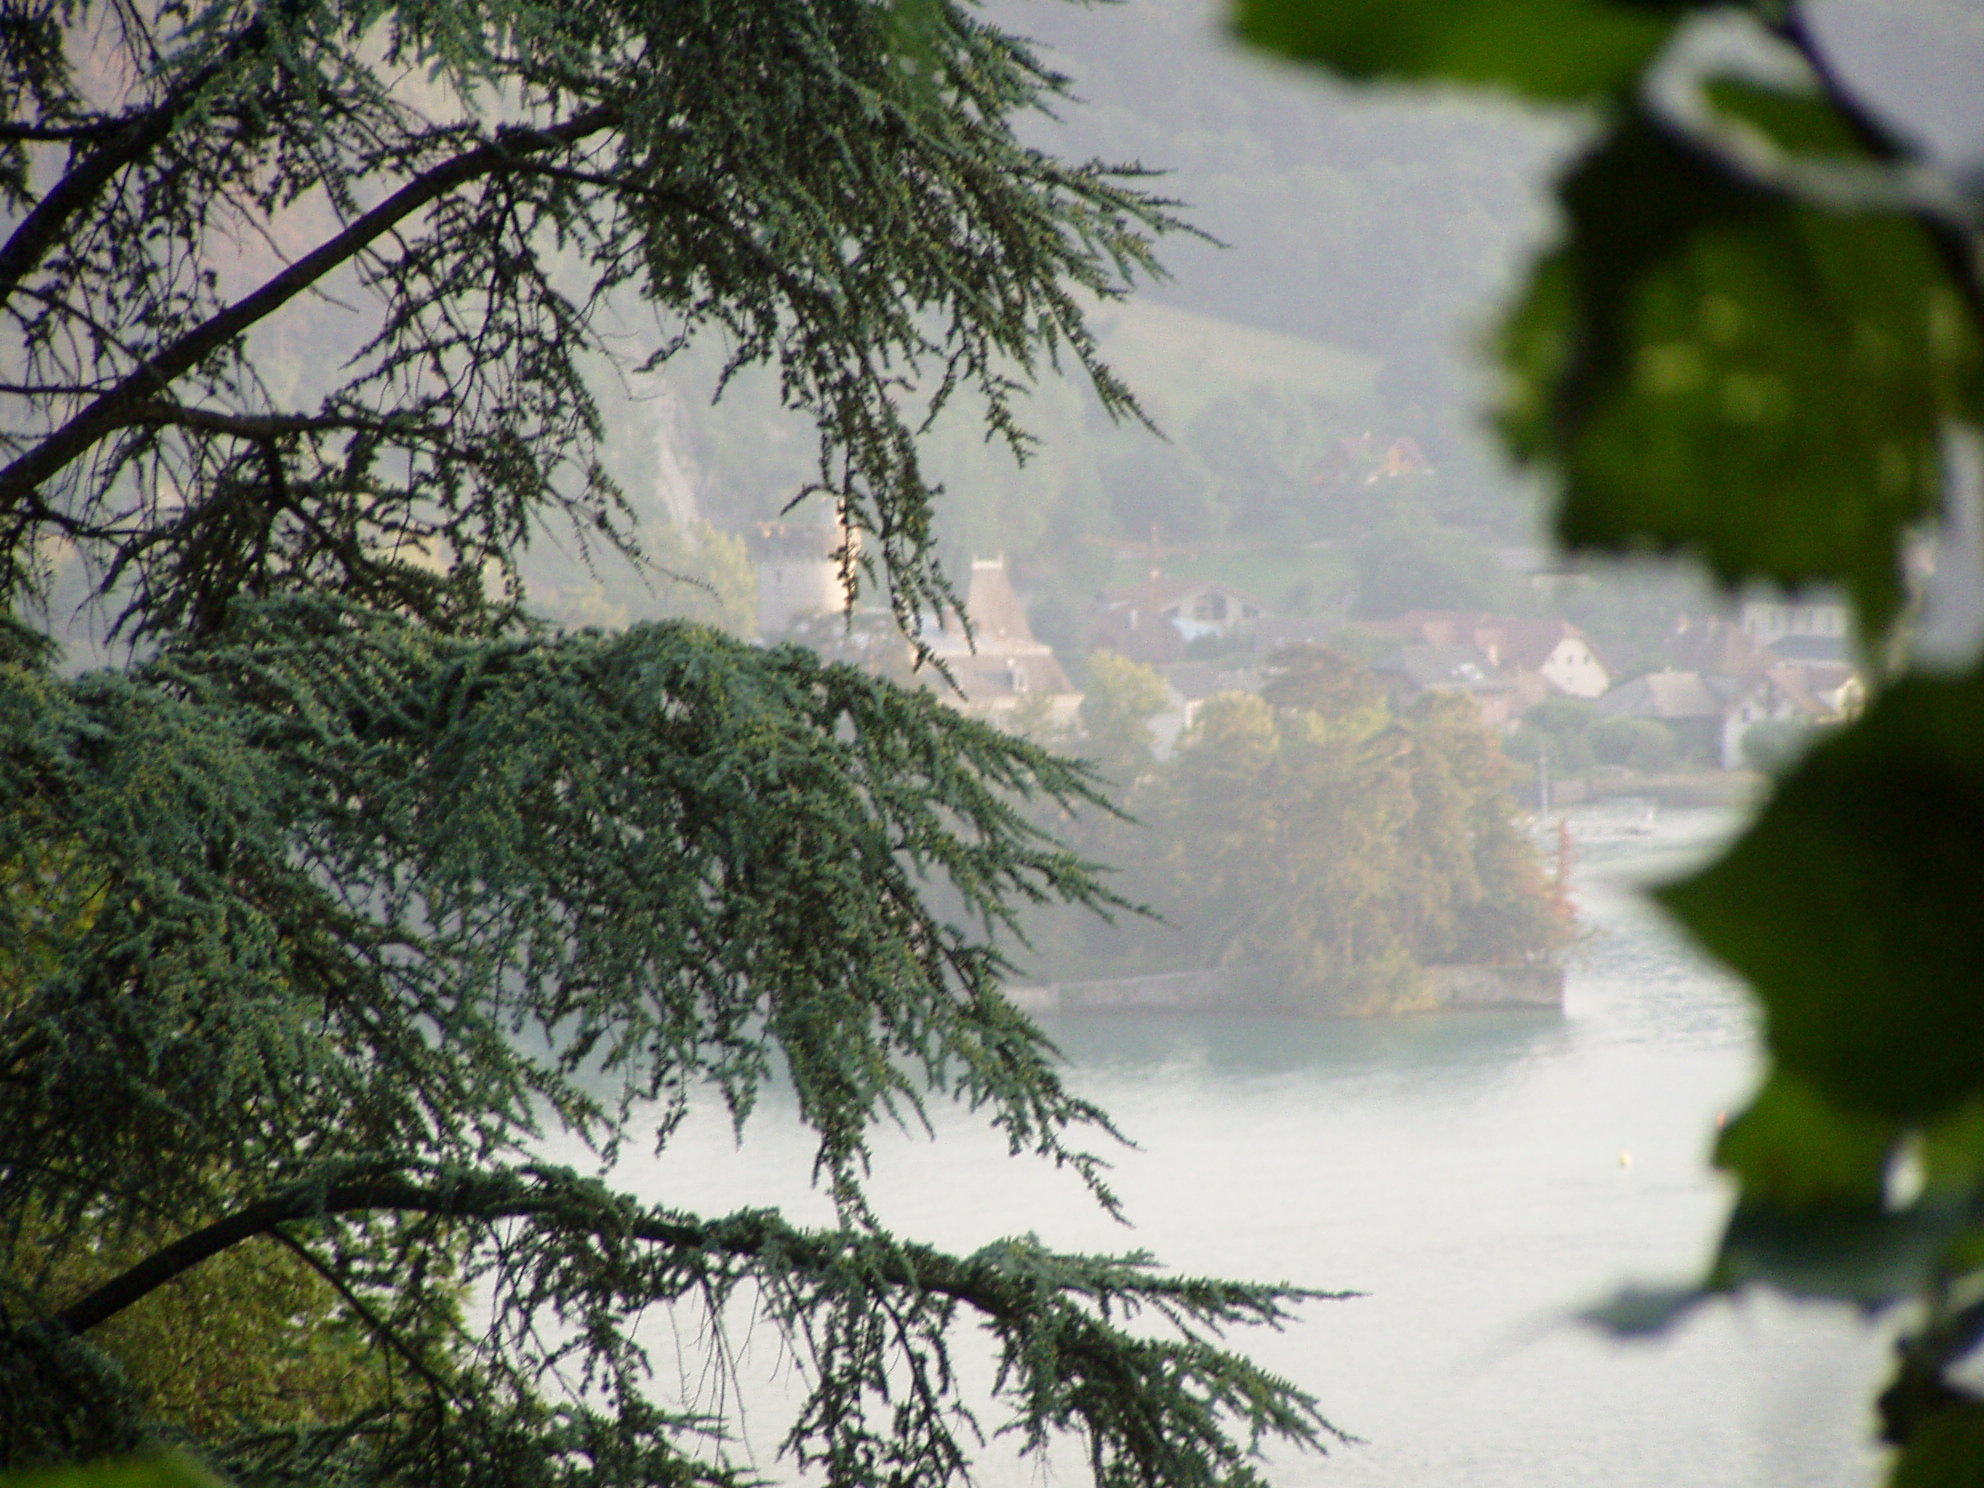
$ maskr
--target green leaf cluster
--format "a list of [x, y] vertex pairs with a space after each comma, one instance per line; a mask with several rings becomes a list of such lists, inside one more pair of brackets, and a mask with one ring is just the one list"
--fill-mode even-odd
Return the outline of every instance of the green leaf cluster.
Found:
[[[1729, 584], [1828, 585], [1853, 599], [1863, 651], [1885, 683], [1861, 717], [1792, 761], [1749, 830], [1715, 863], [1659, 896], [1707, 949], [1748, 978], [1762, 1009], [1770, 1069], [1755, 1102], [1726, 1129], [1715, 1154], [1739, 1193], [1705, 1291], [1761, 1285], [1873, 1307], [1914, 1304], [1880, 1413], [1899, 1485], [1975, 1482], [1984, 1471], [1984, 1403], [1954, 1373], [1984, 1339], [1984, 1048], [1976, 999], [1984, 964], [1984, 666], [1942, 676], [1910, 671], [1904, 554], [1911, 537], [1941, 514], [1951, 441], [1976, 438], [1984, 418], [1984, 291], [1976, 182], [1951, 177], [1851, 89], [1800, 1], [1719, 9], [1775, 67], [1740, 71], [1730, 51], [1684, 45], [1695, 6], [1625, 3], [1370, 7], [1303, 0], [1248, 0], [1237, 13], [1245, 35], [1349, 75], [1492, 84], [1529, 98], [1585, 104], [1598, 127], [1559, 185], [1565, 229], [1511, 309], [1497, 345], [1508, 380], [1501, 425], [1513, 452], [1554, 479], [1560, 535], [1574, 548], [1691, 552]], [[1700, 1300], [1697, 1293], [1630, 1293], [1598, 1316], [1626, 1332], [1662, 1326]]]
[[1902, 603], [1901, 546], [1907, 531], [1939, 509], [1943, 426], [1963, 409], [1977, 370], [1976, 343], [1926, 230], [1907, 217], [1854, 215], [1761, 192], [1653, 121], [1624, 124], [1568, 175], [1561, 189], [1573, 243], [1547, 258], [1505, 332], [1513, 386], [1503, 420], [1512, 449], [1559, 472], [1564, 483], [1558, 530], [1568, 544], [1608, 551], [1683, 550], [1702, 556], [1723, 579], [1838, 584], [1854, 596], [1865, 624], [1877, 635], [1892, 623]]
[[1233, 12], [1239, 34], [1265, 49], [1320, 64], [1352, 80], [1433, 81], [1506, 86], [1535, 99], [1573, 101], [1625, 92], [1662, 46], [1683, 3], [1648, 0], [1411, 0], [1395, 5], [1362, 0], [1339, 4], [1293, 3], [1289, 0], [1241, 0]]

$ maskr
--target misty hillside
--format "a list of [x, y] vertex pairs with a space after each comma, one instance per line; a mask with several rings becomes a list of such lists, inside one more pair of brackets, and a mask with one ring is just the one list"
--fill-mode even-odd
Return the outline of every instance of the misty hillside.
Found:
[[[1489, 551], [1535, 545], [1544, 517], [1535, 493], [1503, 464], [1481, 422], [1494, 385], [1477, 352], [1529, 254], [1550, 232], [1549, 178], [1579, 133], [1571, 121], [1458, 96], [1442, 101], [1342, 88], [1240, 53], [1220, 35], [1209, 0], [1138, 0], [1104, 7], [1005, 3], [994, 16], [1035, 38], [1046, 61], [1069, 76], [1075, 102], [1030, 126], [1043, 148], [1149, 169], [1203, 239], [1176, 233], [1159, 246], [1170, 276], [1094, 313], [1100, 343], [1162, 432], [1110, 423], [1082, 385], [1045, 368], [1027, 420], [1039, 443], [1024, 466], [985, 438], [970, 407], [939, 420], [925, 446], [930, 470], [947, 487], [938, 522], [946, 562], [957, 572], [975, 556], [1008, 556], [1043, 633], [1065, 647], [1081, 644], [1079, 617], [1097, 590], [1143, 579], [1154, 534], [1171, 573], [1224, 578], [1293, 613], [1522, 604]], [[636, 507], [656, 526], [688, 524], [688, 543], [663, 532], [645, 583], [608, 561], [595, 574], [560, 544], [542, 544], [531, 563], [543, 589], [572, 618], [619, 620], [657, 613], [736, 616], [749, 577], [737, 548], [705, 551], [694, 524], [737, 535], [776, 515], [812, 472], [811, 432], [779, 411], [770, 380], [747, 373], [709, 406], [724, 350], [700, 345], [680, 354], [661, 381], [629, 378], [630, 404], [615, 424], [614, 462]], [[1924, 47], [1918, 35], [1862, 5], [1829, 12], [1865, 81], [1947, 150], [1959, 150], [1964, 46]], [[1656, 583], [1619, 583], [1575, 616], [1624, 653], [1644, 649], [1640, 631], [1703, 597], [1693, 579], [1673, 571]], [[1319, 485], [1344, 439], [1413, 440], [1432, 473], [1345, 501], [1318, 501]], [[729, 605], [667, 573], [685, 573], [733, 596]]]
[[[1348, 577], [1342, 527], [1465, 528], [1521, 542], [1535, 516], [1475, 425], [1482, 384], [1467, 359], [1490, 310], [1548, 221], [1541, 186], [1550, 156], [1569, 140], [1566, 129], [1470, 102], [1436, 107], [1345, 95], [1239, 54], [1214, 33], [1213, 9], [1201, 0], [1143, 0], [1112, 6], [1008, 5], [996, 17], [1035, 37], [1049, 63], [1069, 75], [1077, 102], [1031, 127], [1044, 148], [1151, 169], [1204, 240], [1179, 232], [1159, 246], [1171, 277], [1095, 314], [1103, 351], [1133, 385], [1162, 435], [1105, 420], [1088, 390], [1048, 371], [1028, 413], [1039, 446], [1022, 469], [1003, 448], [987, 446], [969, 408], [939, 422], [927, 447], [931, 469], [948, 490], [939, 521], [948, 563], [1006, 553], [1052, 631], [1097, 588], [1142, 577], [1141, 560], [1121, 545], [1151, 536], [1192, 549], [1180, 562], [1272, 586], [1271, 600], [1300, 610], [1341, 600]], [[689, 350], [668, 371], [674, 407], [637, 402], [620, 428], [616, 462], [637, 506], [737, 533], [774, 516], [808, 476], [814, 448], [807, 430], [780, 415], [768, 380], [744, 376], [711, 408], [721, 349]], [[1342, 439], [1414, 439], [1439, 473], [1433, 489], [1389, 491], [1397, 510], [1318, 513], [1315, 484]], [[566, 593], [590, 583], [553, 549], [535, 564]], [[673, 609], [666, 581], [633, 610]], [[692, 610], [709, 608], [674, 586]]]

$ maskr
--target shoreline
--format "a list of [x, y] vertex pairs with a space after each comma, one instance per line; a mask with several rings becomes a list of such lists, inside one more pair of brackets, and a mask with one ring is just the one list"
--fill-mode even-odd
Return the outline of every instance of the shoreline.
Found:
[[1321, 998], [1306, 1004], [1261, 997], [1247, 987], [1246, 968], [1215, 968], [1113, 978], [1008, 986], [1006, 996], [1028, 1013], [1171, 1013], [1256, 1016], [1304, 1019], [1379, 1019], [1452, 1013], [1563, 1011], [1566, 974], [1563, 964], [1505, 966], [1460, 964], [1424, 966], [1431, 1000], [1399, 1007], [1362, 1009]]

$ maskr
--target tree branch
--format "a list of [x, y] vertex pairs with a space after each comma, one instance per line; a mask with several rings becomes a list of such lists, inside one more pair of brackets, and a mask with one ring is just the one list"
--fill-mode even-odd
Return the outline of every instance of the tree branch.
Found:
[[[258, 1234], [273, 1233], [283, 1224], [310, 1219], [386, 1210], [491, 1221], [540, 1215], [553, 1207], [551, 1194], [521, 1192], [515, 1184], [483, 1178], [429, 1190], [395, 1178], [357, 1179], [318, 1188], [299, 1188], [253, 1204], [170, 1243], [63, 1310], [56, 1319], [74, 1333], [87, 1332], [204, 1261]], [[693, 1245], [707, 1237], [698, 1227], [651, 1222], [635, 1230], [635, 1238], [678, 1245]]]
[[[377, 1211], [426, 1214], [488, 1222], [506, 1219], [549, 1219], [575, 1231], [746, 1260], [775, 1253], [785, 1262], [820, 1265], [846, 1243], [837, 1233], [797, 1230], [769, 1212], [747, 1211], [708, 1224], [666, 1219], [632, 1207], [603, 1207], [538, 1175], [539, 1185], [527, 1187], [514, 1176], [483, 1174], [426, 1187], [389, 1175], [298, 1187], [255, 1203], [172, 1242], [61, 1311], [54, 1319], [75, 1334], [87, 1332], [209, 1258], [287, 1223]], [[882, 1254], [864, 1258], [864, 1270], [878, 1282], [962, 1301], [990, 1318], [1011, 1321], [1035, 1304], [1033, 1285], [1001, 1277], [995, 1265], [975, 1258], [959, 1259], [921, 1246], [893, 1245]], [[1183, 1289], [1199, 1284], [1217, 1289], [1218, 1304], [1203, 1310], [1275, 1320], [1280, 1301], [1339, 1299], [1356, 1295], [1225, 1283], [1192, 1283], [1151, 1276], [1138, 1269], [1134, 1288], [1158, 1307], [1187, 1301]], [[1134, 1262], [1118, 1262], [1128, 1282]]]
[[152, 108], [133, 117], [101, 145], [78, 160], [22, 220], [0, 249], [0, 305], [9, 301], [20, 282], [62, 238], [73, 218], [88, 208], [117, 173], [147, 155], [165, 139], [207, 85], [225, 70], [260, 48], [267, 40], [267, 25], [258, 14], [222, 50], [220, 54]]
[[246, 295], [157, 352], [117, 384], [0, 471], [0, 513], [8, 513], [106, 435], [133, 422], [133, 409], [352, 257], [418, 210], [467, 182], [524, 167], [532, 155], [566, 146], [617, 123], [619, 110], [603, 104], [550, 127], [505, 127], [491, 140], [414, 178], [392, 196]]
[[387, 433], [397, 428], [410, 427], [409, 421], [371, 419], [335, 414], [251, 414], [184, 405], [157, 399], [132, 404], [126, 423], [181, 427], [254, 441], [274, 440], [290, 434], [348, 430], [356, 432]]
[[459, 1400], [461, 1392], [438, 1377], [415, 1348], [403, 1339], [391, 1325], [375, 1313], [330, 1266], [326, 1264], [307, 1247], [279, 1228], [269, 1230], [270, 1235], [300, 1259], [333, 1289], [371, 1331], [397, 1353], [411, 1369], [425, 1381], [436, 1395]]
[[71, 125], [45, 125], [14, 123], [0, 124], [0, 143], [55, 143], [99, 139], [129, 125], [132, 121], [128, 119], [99, 119]]

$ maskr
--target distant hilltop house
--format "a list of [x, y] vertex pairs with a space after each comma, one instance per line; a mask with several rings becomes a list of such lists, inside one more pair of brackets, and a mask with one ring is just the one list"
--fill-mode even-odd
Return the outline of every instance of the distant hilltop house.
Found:
[[1612, 674], [1587, 637], [1574, 625], [1559, 619], [1512, 617], [1472, 612], [1414, 611], [1391, 621], [1373, 623], [1370, 630], [1396, 636], [1409, 645], [1437, 648], [1467, 647], [1478, 651], [1490, 667], [1507, 677], [1521, 696], [1518, 711], [1552, 694], [1589, 700], [1603, 696], [1612, 685]]
[[1248, 631], [1273, 615], [1270, 607], [1258, 598], [1216, 580], [1177, 580], [1154, 576], [1145, 583], [1100, 593], [1091, 616], [1091, 644], [1146, 663], [1161, 664], [1183, 659], [1187, 643], [1203, 637], [1225, 637]]
[[763, 637], [782, 636], [804, 621], [824, 616], [847, 614], [854, 601], [853, 585], [843, 559], [852, 557], [856, 546], [845, 529], [834, 522], [771, 521], [757, 524], [747, 540], [758, 572], [758, 634]]
[[1071, 725], [1082, 700], [1049, 646], [1035, 638], [1002, 558], [974, 560], [964, 604], [970, 633], [955, 615], [926, 625], [922, 636], [932, 655], [948, 668], [969, 710], [993, 716], [1013, 712], [1031, 699], [1040, 701], [1051, 720]]
[[1849, 629], [1849, 613], [1845, 604], [1831, 601], [1803, 602], [1752, 600], [1742, 604], [1737, 622], [1743, 632], [1760, 646], [1774, 648], [1786, 640], [1836, 642], [1839, 648], [1838, 656], [1827, 659], [1844, 659]]
[[1408, 436], [1384, 442], [1367, 433], [1339, 438], [1312, 480], [1314, 486], [1329, 488], [1360, 484], [1368, 486], [1397, 477], [1433, 473], [1433, 468], [1416, 440]]

